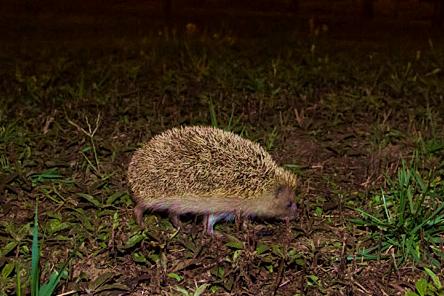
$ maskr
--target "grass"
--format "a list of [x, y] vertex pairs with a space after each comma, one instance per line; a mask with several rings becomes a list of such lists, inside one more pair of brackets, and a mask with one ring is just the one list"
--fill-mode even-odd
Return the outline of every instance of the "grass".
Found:
[[374, 259], [384, 257], [390, 258], [390, 250], [398, 266], [408, 261], [425, 262], [440, 268], [444, 253], [440, 248], [444, 243], [442, 235], [444, 228], [444, 189], [441, 179], [434, 176], [432, 171], [424, 177], [414, 165], [407, 166], [404, 161], [395, 180], [389, 179], [386, 190], [381, 190], [381, 194], [374, 197], [378, 212], [372, 213], [358, 209], [364, 220], [357, 219], [353, 221], [359, 225], [374, 228], [370, 235], [373, 241], [376, 242], [375, 246], [362, 250], [362, 256], [366, 259]]
[[[66, 262], [60, 271], [55, 271], [51, 273], [47, 282], [43, 284], [40, 283], [40, 253], [38, 229], [38, 207], [36, 204], [34, 219], [34, 225], [32, 229], [32, 258], [31, 269], [30, 288], [32, 296], [48, 296], [53, 295], [56, 288], [63, 276], [67, 277], [66, 270], [65, 272]], [[22, 295], [20, 280], [20, 272], [17, 272], [17, 278], [16, 295]]]
[[[298, 32], [258, 38], [244, 38], [229, 30], [221, 31], [199, 30], [193, 36], [179, 32], [152, 32], [144, 37], [89, 46], [56, 42], [50, 47], [35, 45], [30, 58], [26, 48], [18, 49], [12, 57], [14, 67], [0, 70], [4, 81], [0, 86], [0, 92], [5, 104], [0, 107], [0, 191], [3, 195], [0, 210], [0, 295], [11, 295], [16, 290], [28, 294], [43, 282], [54, 281], [54, 266], [66, 266], [68, 276], [54, 289], [59, 293], [70, 290], [74, 296], [89, 293], [104, 295], [112, 291], [158, 294], [240, 294], [246, 291], [258, 294], [318, 295], [331, 293], [392, 294], [408, 291], [424, 296], [424, 286], [438, 290], [437, 280], [444, 276], [442, 263], [444, 144], [442, 98], [444, 94], [442, 40], [425, 40], [400, 51], [396, 42], [381, 40], [374, 42], [351, 39], [341, 40], [326, 33], [308, 37]], [[145, 217], [146, 228], [141, 229], [135, 224], [125, 173], [129, 157], [142, 142], [170, 126], [204, 124], [233, 131], [262, 144], [282, 164], [296, 172], [300, 179], [300, 218], [287, 227], [276, 221], [251, 221], [238, 231], [236, 225], [222, 222], [218, 227], [228, 238], [218, 239], [203, 236], [200, 226], [192, 217], [179, 232], [173, 227], [166, 216], [147, 213]], [[39, 201], [39, 224], [33, 220], [35, 199]], [[40, 228], [40, 249], [33, 242], [38, 224]], [[32, 272], [34, 281], [27, 284]]]

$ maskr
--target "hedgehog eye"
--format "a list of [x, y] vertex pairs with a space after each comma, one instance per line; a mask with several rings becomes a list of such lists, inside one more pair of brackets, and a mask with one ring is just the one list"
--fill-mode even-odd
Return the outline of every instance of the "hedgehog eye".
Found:
[[291, 208], [293, 206], [293, 202], [290, 201], [289, 203], [288, 201], [287, 208]]
[[276, 199], [277, 198], [284, 192], [285, 188], [285, 186], [280, 185], [282, 186], [277, 187], [275, 194]]

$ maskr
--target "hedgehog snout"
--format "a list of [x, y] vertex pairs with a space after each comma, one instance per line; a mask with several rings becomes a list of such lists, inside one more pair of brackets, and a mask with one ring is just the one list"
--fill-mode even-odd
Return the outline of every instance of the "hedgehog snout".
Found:
[[291, 202], [290, 206], [289, 207], [289, 213], [288, 218], [291, 220], [295, 219], [297, 216], [297, 209], [298, 211], [297, 204], [295, 202]]
[[280, 185], [275, 192], [276, 204], [275, 202], [276, 210], [276, 214], [275, 216], [281, 219], [287, 219], [294, 220], [297, 216], [297, 207], [295, 197], [295, 193], [294, 189], [289, 186], [285, 185]]

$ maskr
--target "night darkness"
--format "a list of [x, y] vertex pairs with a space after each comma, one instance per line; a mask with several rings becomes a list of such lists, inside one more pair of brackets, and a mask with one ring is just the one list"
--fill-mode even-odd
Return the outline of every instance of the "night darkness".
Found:
[[[444, 269], [444, 0], [269, 0], [247, 1], [223, 0], [62, 0], [1, 0], [0, 15], [0, 295], [35, 295], [40, 286], [40, 295], [444, 295]], [[141, 228], [134, 215], [135, 204], [126, 173], [133, 153], [153, 137], [175, 126], [214, 126], [260, 144], [280, 166], [297, 176], [296, 192], [283, 188], [297, 214], [294, 220], [242, 216], [239, 196], [222, 196], [233, 201], [233, 221], [218, 221], [213, 236], [204, 231], [207, 215], [184, 214], [177, 220], [169, 211], [146, 211]], [[179, 196], [190, 196], [195, 182], [211, 191], [216, 177], [229, 167], [248, 185], [262, 176], [242, 166], [261, 163], [262, 159], [241, 148], [233, 167], [215, 156], [233, 143], [229, 142], [206, 149], [189, 140], [171, 137], [172, 147], [198, 155], [190, 161], [183, 154], [159, 160], [149, 179], [170, 190], [159, 198], [168, 198], [176, 190]], [[199, 171], [188, 170], [209, 157], [212, 168]], [[176, 178], [191, 180], [189, 186], [181, 179], [168, 178], [164, 170], [178, 172]], [[53, 292], [44, 290], [52, 279], [56, 285]], [[227, 181], [226, 188], [243, 182]], [[206, 212], [219, 213], [217, 207]], [[203, 201], [201, 207], [212, 203]]]

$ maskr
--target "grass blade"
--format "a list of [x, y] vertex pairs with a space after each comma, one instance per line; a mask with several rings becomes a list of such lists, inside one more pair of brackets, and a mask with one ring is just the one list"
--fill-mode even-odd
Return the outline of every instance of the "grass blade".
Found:
[[39, 264], [40, 254], [38, 238], [38, 203], [36, 203], [35, 212], [33, 231], [32, 249], [32, 253], [31, 276], [31, 296], [35, 296], [39, 295]]
[[216, 112], [214, 104], [211, 98], [209, 100], [209, 109], [210, 113], [211, 125], [214, 127], [218, 127], [217, 115]]
[[425, 267], [424, 268], [425, 272], [430, 276], [434, 284], [434, 285], [437, 289], [441, 289], [442, 287], [442, 285], [437, 275], [432, 271], [429, 268]]
[[426, 224], [428, 223], [438, 214], [444, 209], [444, 204], [443, 204], [431, 214], [428, 218], [424, 219], [424, 221], [418, 225], [413, 229], [412, 233], [415, 233], [420, 229]]
[[21, 280], [20, 275], [20, 271], [19, 264], [17, 264], [15, 268], [16, 274], [16, 296], [21, 296], [22, 294]]
[[49, 279], [48, 282], [41, 287], [39, 292], [39, 296], [47, 296], [52, 295], [53, 292], [60, 281], [61, 278], [64, 273], [65, 269], [65, 267], [68, 261], [67, 261], [59, 272], [55, 271], [51, 274]]
[[383, 202], [384, 209], [387, 219], [387, 220], [390, 225], [391, 221], [391, 217], [389, 212], [388, 209], [385, 195], [382, 189], [381, 190], [381, 194]]
[[382, 221], [382, 220], [371, 214], [359, 208], [356, 209], [363, 217], [371, 219], [373, 223], [377, 224], [377, 226], [384, 227], [388, 226], [387, 224]]

